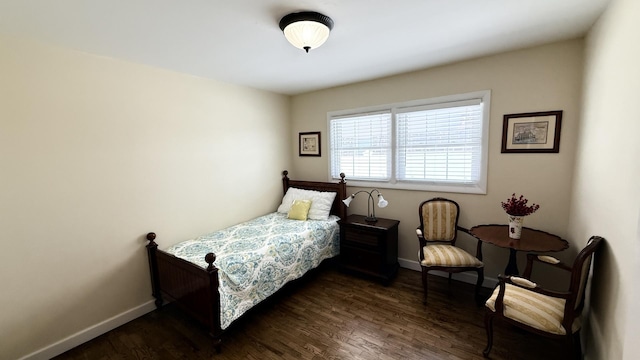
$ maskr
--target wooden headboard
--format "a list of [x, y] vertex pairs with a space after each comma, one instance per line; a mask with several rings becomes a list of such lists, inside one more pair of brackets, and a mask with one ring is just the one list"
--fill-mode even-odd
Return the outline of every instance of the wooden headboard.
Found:
[[288, 178], [288, 170], [283, 170], [283, 187], [285, 195], [290, 186], [291, 187], [309, 190], [329, 192], [335, 192], [337, 193], [332, 206], [331, 213], [338, 216], [344, 220], [347, 214], [347, 210], [346, 205], [341, 201], [347, 197], [345, 177], [344, 173], [340, 173], [341, 179], [338, 183], [292, 180]]

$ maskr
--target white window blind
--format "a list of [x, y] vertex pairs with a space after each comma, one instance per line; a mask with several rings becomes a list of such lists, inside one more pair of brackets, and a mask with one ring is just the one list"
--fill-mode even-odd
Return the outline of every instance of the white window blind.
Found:
[[396, 115], [396, 180], [404, 181], [439, 182], [465, 184], [476, 184], [480, 181], [481, 173], [482, 147], [482, 103], [479, 99], [451, 103], [399, 109]]
[[330, 118], [330, 147], [331, 159], [330, 170], [332, 179], [338, 179], [341, 172], [345, 173], [351, 180], [380, 181], [388, 181], [391, 177], [392, 142], [391, 133], [392, 128], [391, 111], [360, 114]]
[[331, 112], [327, 114], [329, 129], [329, 178], [335, 180], [342, 171], [351, 186], [486, 194], [487, 178], [489, 121], [491, 91], [480, 91], [371, 107]]

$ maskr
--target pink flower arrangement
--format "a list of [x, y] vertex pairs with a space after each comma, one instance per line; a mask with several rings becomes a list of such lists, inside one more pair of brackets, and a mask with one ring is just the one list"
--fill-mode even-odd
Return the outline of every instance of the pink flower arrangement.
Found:
[[506, 202], [501, 202], [503, 208], [507, 214], [514, 216], [526, 216], [531, 214], [538, 210], [540, 206], [536, 204], [533, 204], [529, 206], [527, 205], [528, 201], [522, 194], [519, 198], [516, 198], [515, 192]]

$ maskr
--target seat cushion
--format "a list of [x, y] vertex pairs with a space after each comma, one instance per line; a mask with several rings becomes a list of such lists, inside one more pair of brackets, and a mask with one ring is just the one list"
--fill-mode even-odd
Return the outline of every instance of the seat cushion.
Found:
[[[564, 315], [565, 299], [557, 298], [533, 292], [507, 283], [505, 287], [504, 306], [504, 316], [508, 318], [546, 332], [559, 335], [565, 335], [566, 331], [561, 323]], [[485, 303], [486, 307], [495, 312], [495, 304], [499, 291], [499, 285], [494, 291], [492, 295]], [[577, 317], [572, 326], [572, 334], [580, 329], [581, 323]]]
[[437, 245], [428, 245], [423, 247], [424, 258], [421, 262], [421, 266], [435, 266], [458, 267], [483, 267], [483, 263], [475, 257], [471, 255], [466, 251], [451, 245], [443, 245], [439, 244]]

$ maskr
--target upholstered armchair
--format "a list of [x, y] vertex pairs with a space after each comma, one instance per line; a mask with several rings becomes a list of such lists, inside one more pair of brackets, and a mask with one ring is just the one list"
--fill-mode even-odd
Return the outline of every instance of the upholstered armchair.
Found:
[[427, 274], [430, 270], [438, 270], [448, 272], [451, 280], [451, 274], [466, 271], [473, 271], [477, 273], [477, 280], [475, 292], [476, 301], [480, 301], [479, 291], [484, 279], [484, 265], [482, 261], [481, 243], [478, 239], [475, 257], [464, 250], [456, 246], [458, 231], [469, 233], [468, 230], [458, 225], [460, 210], [459, 205], [454, 201], [443, 198], [435, 198], [422, 202], [419, 207], [420, 226], [415, 230], [420, 244], [418, 256], [422, 271], [422, 279], [424, 290], [424, 301], [426, 305], [428, 290]]
[[[571, 267], [550, 256], [527, 254], [527, 265], [522, 277], [499, 275], [499, 283], [492, 295], [486, 302], [487, 312], [485, 318], [485, 326], [488, 340], [487, 346], [483, 352], [484, 356], [488, 358], [493, 342], [493, 319], [499, 318], [509, 323], [531, 332], [548, 337], [561, 340], [565, 343], [567, 359], [577, 359], [581, 358], [580, 338], [579, 333], [581, 326], [580, 318], [584, 305], [585, 292], [591, 264], [596, 253], [603, 243], [603, 238], [594, 235], [589, 240], [585, 248], [578, 254]], [[570, 272], [570, 283], [567, 291], [561, 292], [544, 289], [531, 280], [531, 275], [534, 263], [540, 263]]]

